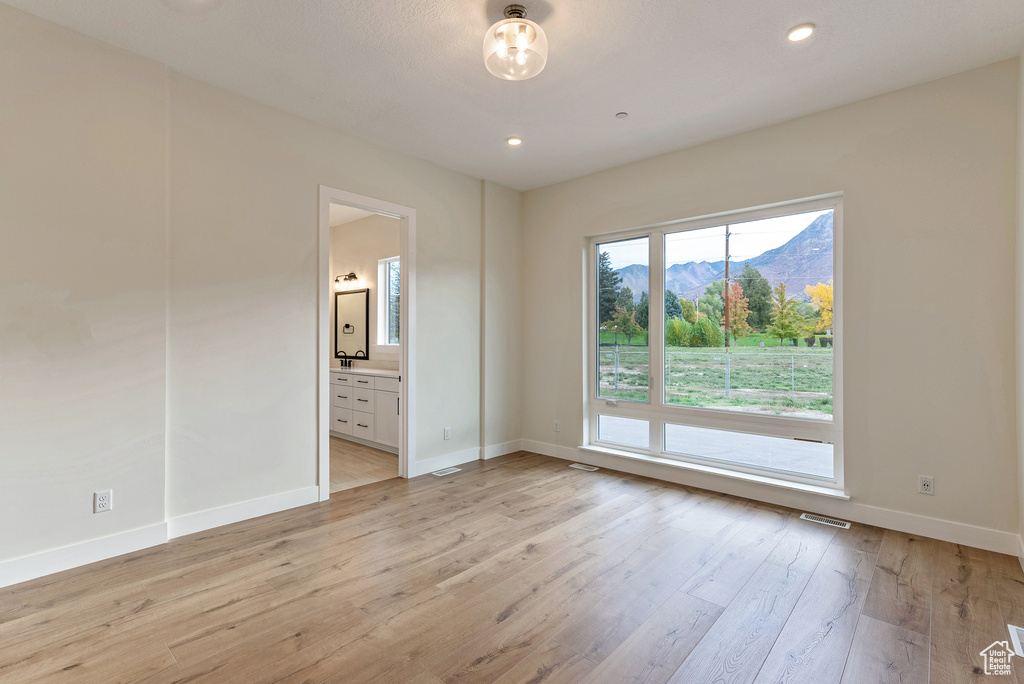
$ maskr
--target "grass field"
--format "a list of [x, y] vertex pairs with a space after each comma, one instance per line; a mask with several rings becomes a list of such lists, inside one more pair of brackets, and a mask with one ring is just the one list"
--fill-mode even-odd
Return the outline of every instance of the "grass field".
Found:
[[[667, 347], [665, 351], [666, 397], [668, 403], [689, 406], [729, 408], [751, 412], [828, 419], [832, 414], [833, 353], [831, 348], [807, 347], [803, 341], [799, 347], [781, 347], [766, 343], [763, 349], [760, 345], [746, 344], [728, 349], [716, 348]], [[648, 397], [648, 353], [646, 345], [602, 346], [600, 353], [600, 396], [615, 399], [646, 401]]]

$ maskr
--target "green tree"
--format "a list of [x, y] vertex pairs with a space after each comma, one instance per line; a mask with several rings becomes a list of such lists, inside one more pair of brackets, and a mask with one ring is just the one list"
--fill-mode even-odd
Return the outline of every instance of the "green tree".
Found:
[[742, 272], [735, 280], [741, 287], [748, 300], [750, 314], [747, 321], [753, 330], [763, 332], [769, 323], [772, 310], [772, 289], [769, 283], [759, 272], [756, 268], [751, 267], [748, 262]]
[[785, 283], [781, 282], [773, 291], [771, 321], [767, 328], [766, 332], [772, 337], [780, 339], [780, 344], [784, 344], [785, 339], [796, 339], [803, 336], [807, 328], [806, 321], [799, 311], [798, 306], [799, 302], [795, 299], [787, 296]]
[[682, 318], [689, 323], [692, 324], [696, 323], [698, 317], [696, 308], [692, 300], [686, 299], [680, 299], [680, 301], [682, 312]]
[[678, 296], [670, 290], [666, 289], [664, 297], [665, 303], [665, 319], [683, 319], [683, 310]]
[[647, 330], [649, 325], [649, 300], [647, 292], [641, 292], [640, 299], [636, 306], [634, 319], [643, 330]]
[[634, 319], [634, 313], [630, 312], [623, 308], [618, 308], [613, 319], [613, 327], [616, 333], [625, 335], [627, 339], [627, 345], [631, 344], [631, 338], [643, 331]]
[[724, 312], [724, 302], [723, 298], [724, 286], [724, 281], [713, 281], [706, 289], [704, 294], [700, 299], [698, 303], [698, 311], [708, 317], [711, 321], [715, 322], [720, 321]]
[[623, 309], [631, 313], [635, 310], [632, 290], [628, 287], [622, 287], [619, 291], [615, 302], [616, 309]]
[[609, 252], [601, 252], [599, 256], [598, 289], [599, 323], [603, 324], [612, 320], [616, 314], [615, 306], [621, 283], [621, 278], [611, 266]]

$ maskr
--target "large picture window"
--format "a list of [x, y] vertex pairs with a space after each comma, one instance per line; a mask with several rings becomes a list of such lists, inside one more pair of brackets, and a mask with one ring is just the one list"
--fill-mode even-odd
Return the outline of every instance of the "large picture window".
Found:
[[[726, 468], [841, 487], [841, 317], [837, 263], [842, 208], [838, 196], [827, 199], [685, 221], [593, 240], [592, 346], [597, 376], [591, 399], [591, 441], [668, 458], [714, 464]], [[636, 436], [640, 425], [649, 427], [646, 440]]]

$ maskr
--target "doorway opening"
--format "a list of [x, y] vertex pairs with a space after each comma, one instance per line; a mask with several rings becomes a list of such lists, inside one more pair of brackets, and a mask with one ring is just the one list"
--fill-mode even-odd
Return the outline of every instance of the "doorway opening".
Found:
[[318, 477], [320, 501], [327, 500], [332, 493], [395, 477], [408, 477], [414, 408], [409, 400], [414, 381], [415, 209], [323, 186], [320, 190], [318, 394]]

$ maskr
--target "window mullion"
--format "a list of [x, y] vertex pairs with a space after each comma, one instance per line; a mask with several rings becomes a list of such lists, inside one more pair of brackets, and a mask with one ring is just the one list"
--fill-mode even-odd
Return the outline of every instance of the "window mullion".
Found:
[[[663, 247], [664, 243], [663, 234], [659, 231], [651, 234], [649, 242], [650, 255], [649, 262], [649, 305], [648, 328], [649, 378], [649, 399], [652, 406], [661, 407], [664, 402], [664, 277]], [[663, 449], [663, 433], [660, 420], [652, 419], [650, 426], [650, 449], [655, 453], [661, 453]]]

